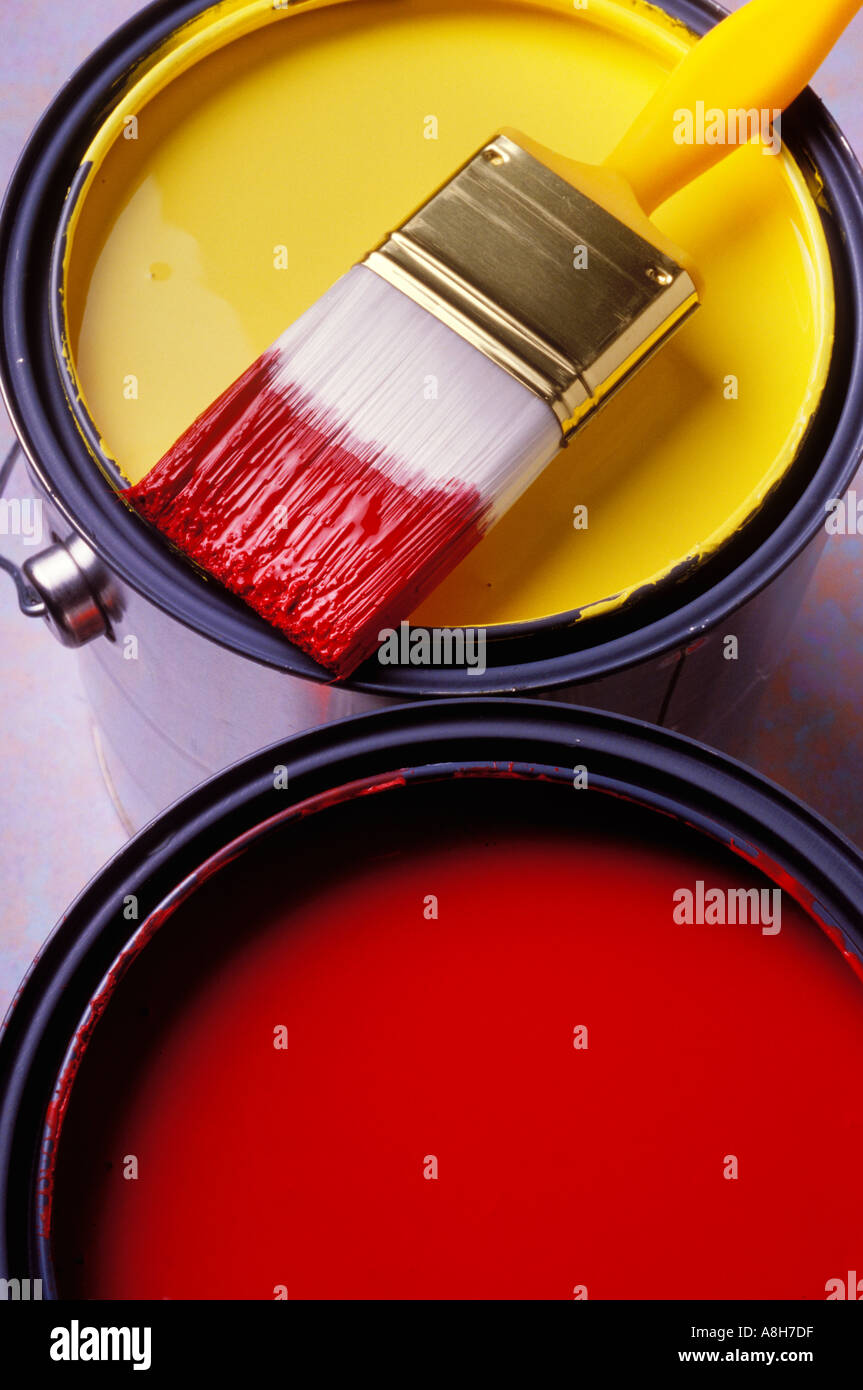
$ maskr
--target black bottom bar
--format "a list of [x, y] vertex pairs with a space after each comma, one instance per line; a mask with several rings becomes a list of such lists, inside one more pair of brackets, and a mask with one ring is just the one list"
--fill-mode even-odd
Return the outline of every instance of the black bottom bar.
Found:
[[259, 1382], [258, 1370], [280, 1368], [286, 1378], [330, 1371], [341, 1361], [352, 1378], [364, 1369], [382, 1377], [388, 1370], [405, 1386], [426, 1380], [438, 1365], [444, 1377], [460, 1365], [460, 1378], [481, 1366], [484, 1384], [497, 1363], [512, 1380], [523, 1370], [536, 1385], [557, 1379], [562, 1368], [576, 1374], [586, 1361], [609, 1372], [633, 1371], [652, 1376], [711, 1365], [731, 1371], [742, 1365], [759, 1365], [766, 1370], [793, 1365], [806, 1368], [823, 1382], [826, 1373], [847, 1370], [855, 1364], [863, 1325], [863, 1302], [579, 1302], [565, 1308], [539, 1304], [437, 1303], [420, 1310], [417, 1304], [277, 1302], [47, 1302], [30, 1298], [0, 1302], [0, 1342], [4, 1363], [56, 1380], [136, 1373], [161, 1383], [166, 1375], [218, 1376], [220, 1381], [242, 1373], [248, 1386]]

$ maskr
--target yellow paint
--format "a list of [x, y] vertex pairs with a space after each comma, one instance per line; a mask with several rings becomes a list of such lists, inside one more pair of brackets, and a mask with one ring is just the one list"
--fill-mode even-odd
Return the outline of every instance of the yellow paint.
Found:
[[[188, 423], [345, 269], [395, 226], [495, 130], [510, 125], [572, 158], [599, 164], [691, 39], [682, 27], [639, 0], [591, 0], [585, 10], [559, 0], [508, 5], [484, 0], [352, 0], [274, 11], [269, 3], [225, 3], [184, 29], [134, 77], [88, 153], [94, 167], [73, 216], [67, 252], [66, 307], [71, 363], [106, 450], [133, 482], [143, 475]], [[660, 208], [655, 222], [700, 267], [704, 305], [679, 334], [560, 456], [510, 513], [420, 609], [418, 620], [441, 625], [524, 621], [591, 605], [594, 613], [720, 543], [749, 516], [790, 464], [823, 387], [832, 343], [833, 307], [829, 259], [815, 206], [795, 162], [750, 145]], [[138, 140], [123, 139], [123, 117], [138, 117]], [[138, 399], [124, 398], [123, 379], [138, 377]], [[588, 529], [572, 525], [578, 504], [588, 506]], [[423, 138], [427, 116], [437, 117], [437, 140]], [[724, 398], [729, 375], [739, 382], [738, 400]]]

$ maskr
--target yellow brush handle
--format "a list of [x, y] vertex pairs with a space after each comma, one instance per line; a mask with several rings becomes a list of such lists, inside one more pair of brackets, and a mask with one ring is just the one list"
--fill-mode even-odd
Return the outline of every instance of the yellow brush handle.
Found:
[[699, 40], [670, 74], [605, 163], [628, 180], [642, 208], [648, 213], [731, 151], [733, 144], [676, 143], [673, 132], [682, 128], [678, 111], [695, 111], [696, 103], [704, 102], [704, 110], [784, 110], [803, 89], [859, 8], [863, 0], [750, 0], [743, 8], [726, 18]]

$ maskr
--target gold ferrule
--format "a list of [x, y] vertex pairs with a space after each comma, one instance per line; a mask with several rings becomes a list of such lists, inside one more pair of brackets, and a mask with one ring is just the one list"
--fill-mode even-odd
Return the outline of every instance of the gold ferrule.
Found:
[[682, 322], [699, 304], [696, 288], [688, 272], [663, 251], [575, 187], [508, 136], [499, 134], [484, 146], [439, 191], [366, 257], [364, 264], [438, 318], [549, 404], [559, 419], [565, 440]]

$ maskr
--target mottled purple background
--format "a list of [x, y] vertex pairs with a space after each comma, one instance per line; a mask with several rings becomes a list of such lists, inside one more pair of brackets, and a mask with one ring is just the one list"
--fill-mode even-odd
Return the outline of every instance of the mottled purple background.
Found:
[[[0, 931], [0, 1014], [38, 947], [68, 903], [123, 841], [124, 835], [102, 785], [89, 730], [87, 708], [78, 683], [75, 661], [40, 624], [19, 617], [11, 584], [0, 573], [0, 636], [4, 651], [0, 717], [4, 729], [0, 786], [2, 915]], [[731, 749], [814, 806], [863, 845], [860, 691], [863, 680], [863, 537], [838, 537], [830, 539], [779, 668], [766, 690], [750, 740]], [[83, 0], [58, 6], [57, 0], [2, 0], [0, 178], [4, 185], [30, 129], [63, 81], [107, 34], [141, 6], [134, 0]], [[863, 68], [863, 18], [858, 16], [813, 83], [857, 151], [863, 151], [863, 111], [857, 93], [858, 74]], [[0, 446], [4, 453], [13, 433], [0, 410]], [[863, 499], [863, 474], [856, 486]]]

